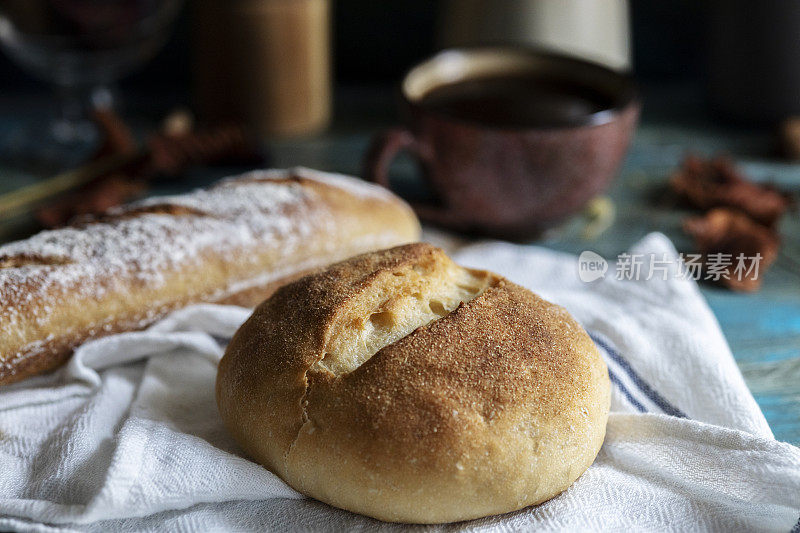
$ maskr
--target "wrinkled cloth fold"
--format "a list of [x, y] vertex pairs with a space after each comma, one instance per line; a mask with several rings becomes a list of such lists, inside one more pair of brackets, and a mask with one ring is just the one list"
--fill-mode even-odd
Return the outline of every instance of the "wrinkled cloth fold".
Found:
[[[589, 332], [608, 363], [612, 386], [612, 408], [605, 442], [596, 461], [570, 489], [547, 503], [508, 514], [445, 526], [411, 526], [422, 530], [461, 529], [488, 531], [540, 530], [545, 531], [735, 530], [800, 531], [800, 448], [776, 441], [744, 382], [718, 324], [693, 281], [676, 277], [677, 255], [667, 237], [652, 233], [630, 251], [650, 258], [669, 259], [669, 279], [617, 280], [612, 267], [605, 277], [588, 283], [580, 280], [577, 257], [537, 247], [487, 241], [459, 248], [452, 256], [462, 265], [493, 270], [567, 308]], [[62, 370], [0, 389], [0, 531], [113, 531], [182, 530], [200, 531], [398, 529], [410, 527], [381, 522], [327, 506], [302, 496], [268, 471], [247, 459], [225, 430], [217, 412], [214, 396], [215, 367], [235, 329], [249, 316], [250, 310], [231, 306], [201, 305], [179, 310], [145, 331], [120, 334], [83, 344]]]

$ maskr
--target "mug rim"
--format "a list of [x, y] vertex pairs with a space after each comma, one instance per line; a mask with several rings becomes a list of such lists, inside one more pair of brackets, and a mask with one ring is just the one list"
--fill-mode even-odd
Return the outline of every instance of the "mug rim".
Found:
[[[639, 93], [637, 85], [630, 73], [625, 71], [618, 71], [598, 63], [540, 47], [528, 45], [489, 44], [461, 46], [445, 48], [418, 62], [406, 70], [400, 81], [398, 89], [402, 102], [408, 107], [443, 120], [487, 129], [517, 131], [529, 131], [571, 129], [589, 126], [599, 126], [613, 122], [628, 109], [639, 102]], [[442, 60], [446, 57], [459, 55], [463, 56], [476, 55], [482, 53], [493, 53], [523, 58], [528, 57], [538, 61], [562, 66], [566, 69], [603, 76], [619, 85], [619, 89], [609, 93], [612, 97], [613, 104], [597, 111], [583, 115], [579, 118], [565, 123], [548, 125], [500, 124], [462, 117], [421, 105], [419, 101], [409, 96], [406, 89], [412, 75], [421, 69]], [[596, 89], [597, 85], [586, 84]], [[436, 86], [447, 85], [443, 83]]]

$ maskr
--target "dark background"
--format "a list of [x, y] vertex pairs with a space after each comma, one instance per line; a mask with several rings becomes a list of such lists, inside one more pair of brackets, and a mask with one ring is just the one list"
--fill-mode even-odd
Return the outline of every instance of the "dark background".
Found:
[[[377, 2], [373, 0], [333, 0], [335, 82], [341, 85], [370, 84], [390, 84], [396, 81], [407, 67], [435, 51], [437, 18], [441, 2], [433, 0], [405, 0], [401, 2]], [[694, 80], [702, 84], [705, 74], [705, 47], [707, 22], [706, 3], [693, 0], [631, 0], [631, 11], [634, 71], [639, 81]], [[120, 82], [122, 89], [142, 90], [189, 87], [191, 83], [191, 0], [189, 0], [170, 42], [150, 64]], [[0, 54], [0, 91], [46, 90], [44, 86], [32, 79], [4, 56]]]

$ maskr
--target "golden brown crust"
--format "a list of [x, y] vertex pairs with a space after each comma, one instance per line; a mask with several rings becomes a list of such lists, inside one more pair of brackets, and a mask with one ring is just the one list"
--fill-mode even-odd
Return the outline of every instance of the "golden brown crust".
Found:
[[70, 228], [41, 233], [28, 240], [0, 247], [0, 385], [57, 367], [67, 359], [72, 349], [86, 339], [145, 326], [175, 309], [197, 302], [234, 303], [251, 306], [261, 301], [279, 285], [310, 271], [361, 252], [418, 239], [419, 225], [409, 207], [386, 191], [353, 179], [301, 170], [252, 173], [191, 194], [145, 201]]
[[217, 386], [218, 401], [223, 419], [245, 450], [300, 491], [337, 506], [390, 521], [446, 522], [505, 512], [541, 502], [563, 491], [593, 462], [604, 437], [610, 390], [605, 364], [586, 333], [565, 310], [500, 277], [484, 273], [485, 288], [450, 313], [385, 346], [352, 371], [338, 374], [318, 365], [352, 307], [366, 314], [363, 295], [392, 285], [398, 274], [416, 266], [431, 276], [449, 266], [445, 254], [429, 245], [415, 244], [358, 257], [284, 287], [260, 307], [235, 336], [220, 365]]
[[[12, 383], [25, 377], [40, 374], [56, 369], [67, 361], [76, 347], [86, 340], [87, 336], [93, 338], [99, 338], [113, 334], [142, 328], [181, 306], [177, 304], [173, 307], [148, 310], [144, 315], [127, 321], [118, 320], [99, 326], [94, 330], [77, 334], [50, 338], [39, 344], [29, 353], [20, 353], [15, 360], [3, 361], [3, 365], [14, 366], [6, 381], [2, 381], [3, 372], [0, 368], [0, 385]], [[254, 307], [272, 295], [279, 287], [310, 273], [308, 269], [268, 283], [257, 285], [226, 296], [218, 300], [210, 300], [210, 303]]]

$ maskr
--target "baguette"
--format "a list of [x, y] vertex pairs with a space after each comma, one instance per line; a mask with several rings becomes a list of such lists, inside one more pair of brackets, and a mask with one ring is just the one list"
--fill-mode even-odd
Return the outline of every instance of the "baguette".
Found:
[[198, 302], [227, 303], [253, 307], [270, 295], [277, 287], [325, 265], [360, 253], [418, 240], [420, 226], [410, 207], [388, 191], [345, 176], [295, 169], [252, 172], [185, 195], [151, 198], [65, 228], [40, 233], [28, 239], [0, 246], [0, 385], [56, 368], [68, 359], [74, 347], [88, 339], [119, 332], [143, 328], [173, 310]]

